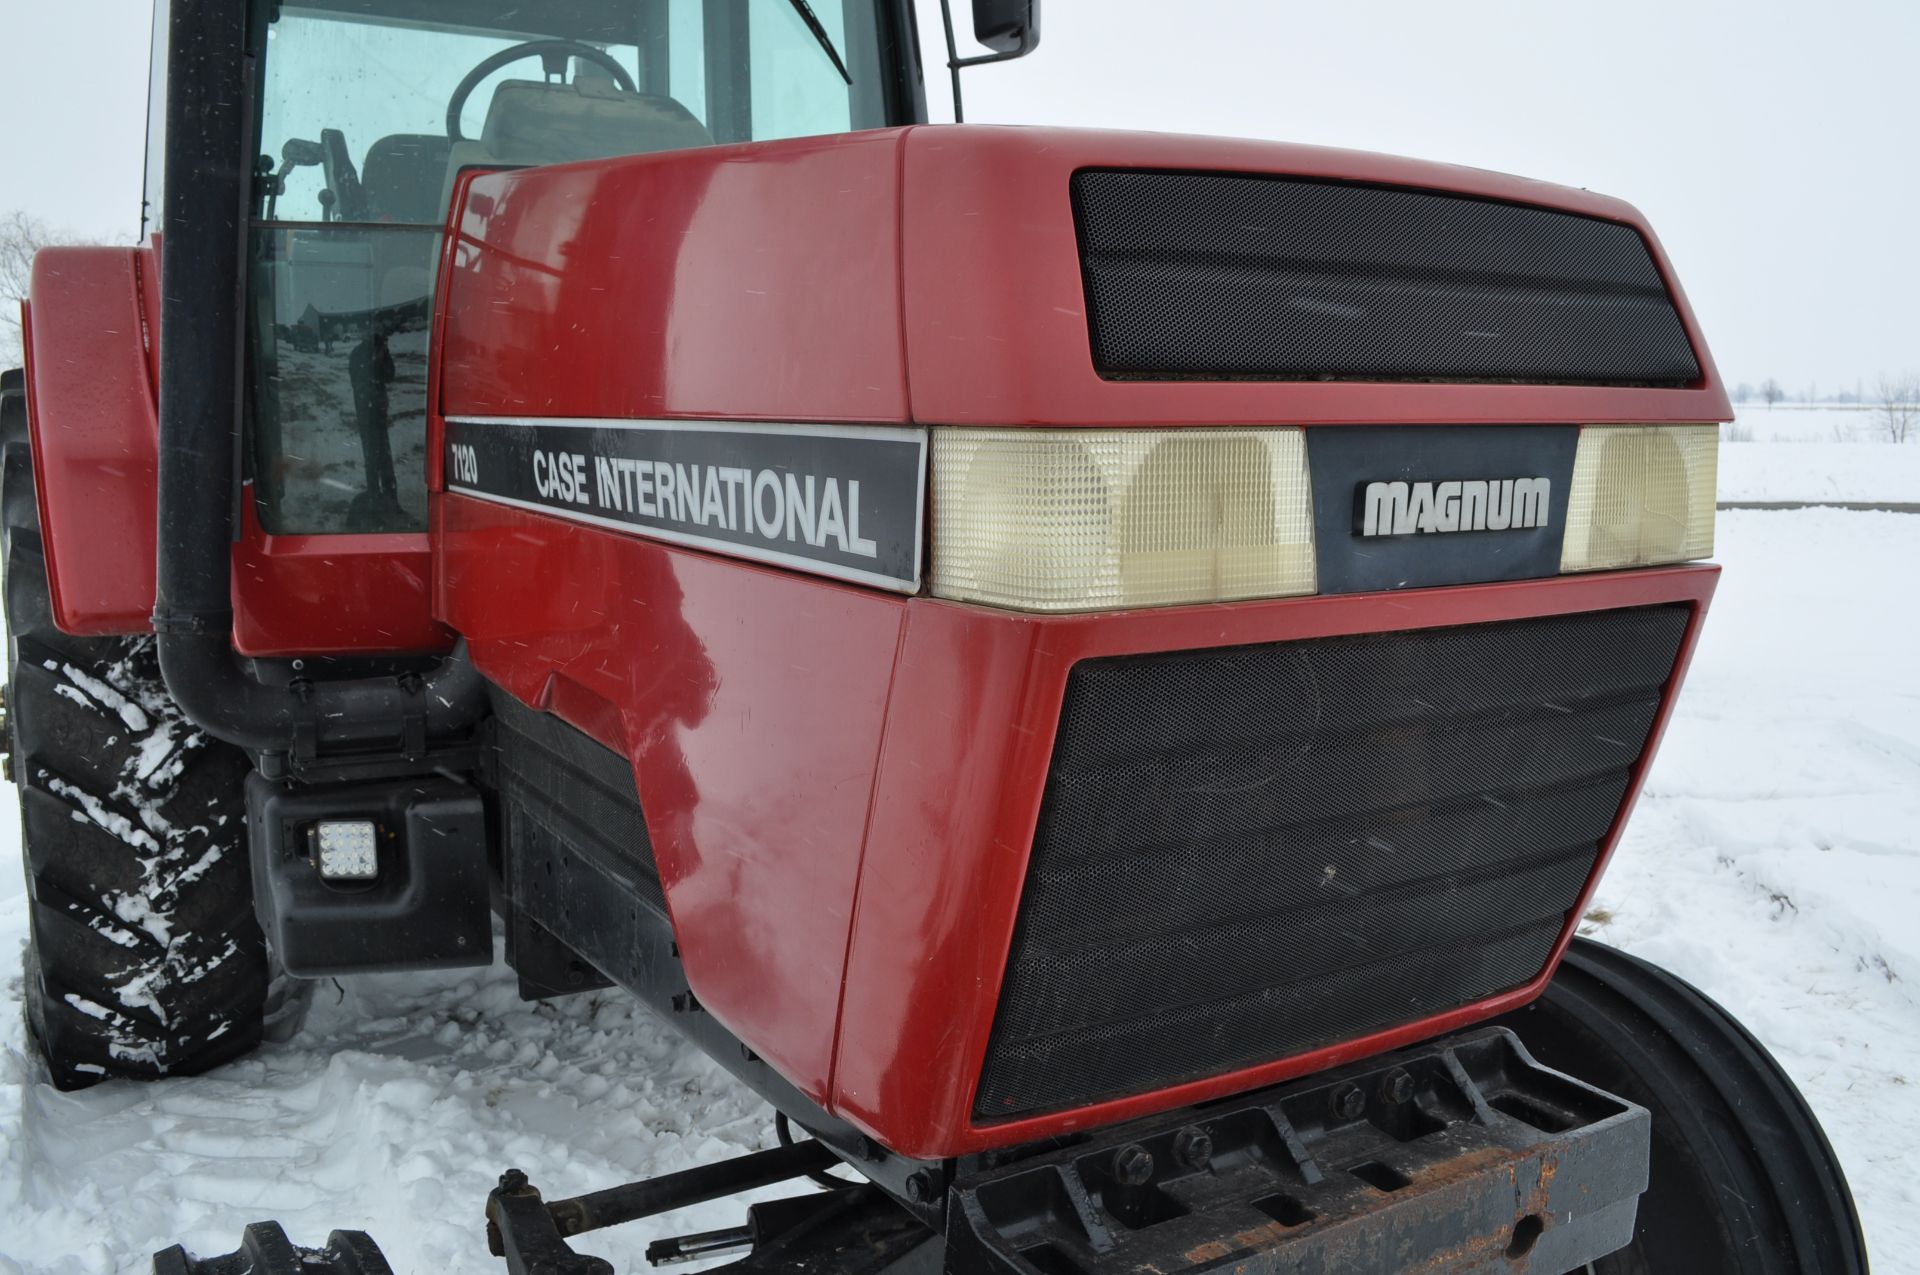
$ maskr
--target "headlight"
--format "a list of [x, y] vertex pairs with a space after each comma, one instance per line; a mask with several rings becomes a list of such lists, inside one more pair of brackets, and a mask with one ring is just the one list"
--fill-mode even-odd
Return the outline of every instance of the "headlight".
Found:
[[1061, 430], [935, 428], [931, 457], [931, 590], [936, 596], [1028, 611], [1067, 612], [1312, 594], [1316, 588], [1310, 491], [1304, 437], [1297, 429]]
[[313, 830], [315, 861], [321, 877], [329, 881], [370, 881], [378, 878], [377, 827], [370, 820], [323, 820], [315, 824]]
[[1707, 557], [1713, 552], [1718, 436], [1717, 425], [1591, 426], [1582, 429], [1576, 452], [1561, 565], [1562, 571], [1576, 572], [1679, 562]]

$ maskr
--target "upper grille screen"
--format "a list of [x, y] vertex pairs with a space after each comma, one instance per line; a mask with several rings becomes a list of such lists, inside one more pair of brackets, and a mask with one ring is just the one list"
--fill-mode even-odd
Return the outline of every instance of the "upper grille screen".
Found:
[[1439, 380], [1688, 386], [1701, 378], [1698, 361], [1646, 244], [1630, 226], [1547, 209], [1419, 191], [1268, 177], [1134, 171], [1082, 171], [1073, 177], [1095, 365], [1106, 377]]
[[1269, 1061], [1452, 1009], [1526, 982], [1541, 970], [1592, 867], [1647, 739], [1689, 618], [1686, 606], [1661, 606], [1459, 627], [1087, 661], [1071, 673], [1013, 946], [975, 1109], [980, 1119], [1025, 1114], [1141, 1092]]

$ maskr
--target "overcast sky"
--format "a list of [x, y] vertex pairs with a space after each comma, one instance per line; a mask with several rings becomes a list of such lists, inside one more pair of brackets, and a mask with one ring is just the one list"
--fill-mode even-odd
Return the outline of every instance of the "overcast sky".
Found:
[[[1920, 4], [1910, 0], [1821, 0], [1817, 3], [1711, 3], [1704, 0], [1610, 0], [1606, 3], [1382, 0], [1330, 4], [1288, 0], [1046, 0], [1043, 47], [1031, 59], [967, 74], [969, 119], [1238, 135], [1369, 149], [1513, 172], [1617, 195], [1642, 208], [1665, 243], [1729, 382], [1777, 377], [1796, 394], [1816, 383], [1822, 394], [1898, 370], [1920, 372]], [[70, 230], [126, 238], [137, 229], [149, 23], [145, 0], [0, 0], [0, 211], [18, 207]], [[935, 0], [919, 0], [930, 62], [939, 42]], [[935, 119], [949, 113], [943, 75], [928, 84]]]

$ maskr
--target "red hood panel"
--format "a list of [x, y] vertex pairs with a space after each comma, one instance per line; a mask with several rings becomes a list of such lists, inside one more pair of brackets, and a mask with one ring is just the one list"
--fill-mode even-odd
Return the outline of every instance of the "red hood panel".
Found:
[[1703, 384], [1687, 390], [1533, 385], [1102, 380], [1093, 367], [1069, 181], [1079, 168], [1195, 169], [1418, 187], [1547, 207], [1624, 223], [1643, 234], [1671, 287], [1672, 271], [1637, 211], [1612, 198], [1483, 171], [1346, 151], [1253, 141], [1059, 129], [935, 126], [657, 154], [488, 175], [473, 181], [454, 250], [444, 342], [444, 409], [452, 414], [1075, 425], [1432, 422], [1704, 421], [1727, 418], [1727, 400], [1683, 296], [1672, 287], [1690, 339], [1703, 356]]

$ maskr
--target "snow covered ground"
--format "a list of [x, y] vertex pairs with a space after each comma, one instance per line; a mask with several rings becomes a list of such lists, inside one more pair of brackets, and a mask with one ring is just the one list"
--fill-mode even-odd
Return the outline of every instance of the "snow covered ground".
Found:
[[[202, 1255], [230, 1250], [244, 1222], [277, 1216], [297, 1241], [317, 1242], [336, 1225], [371, 1230], [402, 1272], [486, 1271], [480, 1204], [500, 1169], [518, 1165], [550, 1192], [572, 1193], [769, 1144], [771, 1115], [764, 1105], [618, 993], [601, 993], [538, 1007], [518, 1003], [506, 973], [368, 977], [322, 986], [298, 1035], [209, 1077], [59, 1095], [41, 1083], [22, 1039], [18, 952], [27, 934], [11, 794], [3, 794], [7, 829], [0, 861], [0, 1273], [142, 1270], [148, 1253], [177, 1239]], [[1730, 1007], [1772, 1047], [1809, 1096], [1851, 1173], [1879, 1273], [1920, 1272], [1920, 1002], [1920, 596], [1920, 516], [1814, 511], [1722, 513], [1718, 557], [1728, 568], [1681, 707], [1587, 930], [1671, 966]], [[650, 1237], [737, 1223], [738, 1210], [725, 1203], [596, 1235], [585, 1247], [637, 1272]]]
[[1586, 932], [1673, 968], [1732, 1010], [1772, 1049], [1806, 1093], [1847, 1167], [1880, 1275], [1920, 1271], [1920, 996], [1920, 602], [1920, 515], [1804, 510], [1721, 512], [1716, 557], [1726, 570], [1685, 690], [1626, 837], [1598, 893]]
[[[1890, 501], [1920, 503], [1920, 437], [1899, 445], [1884, 440], [1876, 413], [1868, 409], [1780, 404], [1773, 408], [1751, 405], [1739, 406], [1736, 426], [1724, 431], [1719, 463], [1719, 498], [1723, 501]], [[1751, 441], [1731, 441], [1737, 434]]]
[[1880, 410], [1869, 405], [1785, 402], [1770, 406], [1752, 402], [1735, 405], [1738, 427], [1757, 442], [1846, 443], [1874, 442], [1885, 438]]
[[[299, 1034], [209, 1076], [150, 1085], [114, 1084], [67, 1096], [44, 1084], [25, 1048], [17, 951], [27, 935], [17, 862], [7, 863], [9, 897], [0, 906], [0, 941], [8, 954], [0, 1021], [0, 1273], [144, 1271], [149, 1253], [177, 1240], [201, 1256], [230, 1251], [246, 1222], [277, 1217], [297, 1242], [318, 1244], [335, 1226], [369, 1230], [400, 1273], [502, 1270], [486, 1253], [480, 1208], [501, 1169], [520, 1166], [552, 1196], [568, 1195], [773, 1144], [767, 1106], [620, 994], [583, 995], [561, 1005], [524, 1005], [502, 966], [479, 975], [371, 976], [320, 987]], [[647, 1270], [641, 1253], [650, 1238], [738, 1224], [737, 1208], [716, 1204], [596, 1236], [588, 1250], [610, 1257], [622, 1271]]]
[[1920, 440], [1901, 445], [1883, 442], [1759, 442], [1721, 445], [1719, 460], [1719, 499], [1724, 502], [1767, 501], [1871, 501], [1920, 503]]

